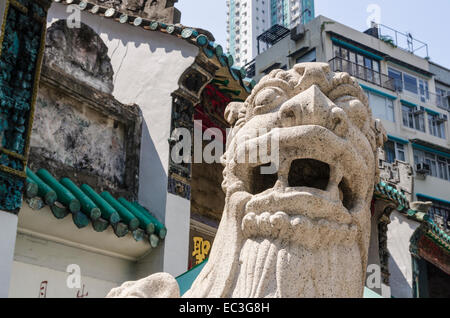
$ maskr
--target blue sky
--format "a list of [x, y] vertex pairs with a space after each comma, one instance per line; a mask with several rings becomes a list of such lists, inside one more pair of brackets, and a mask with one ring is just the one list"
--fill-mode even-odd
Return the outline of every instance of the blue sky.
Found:
[[[450, 0], [429, 0], [425, 1], [419, 0], [315, 0], [316, 15], [323, 15], [360, 31], [367, 30], [366, 24], [371, 12], [367, 12], [369, 5], [374, 4], [378, 5], [380, 9], [380, 22], [392, 28], [405, 33], [409, 32], [416, 38], [428, 44], [431, 60], [450, 69], [450, 20], [449, 16], [450, 10]], [[189, 26], [202, 28], [212, 32], [217, 42], [226, 47], [226, 0], [180, 0], [175, 6], [182, 11], [181, 23]]]

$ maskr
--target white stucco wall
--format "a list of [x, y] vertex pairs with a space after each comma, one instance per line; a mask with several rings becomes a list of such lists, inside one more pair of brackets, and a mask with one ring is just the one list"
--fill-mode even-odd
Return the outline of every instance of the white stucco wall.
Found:
[[[169, 193], [167, 198], [166, 217], [166, 226], [168, 230], [164, 243], [164, 254], [162, 260], [164, 264], [163, 271], [168, 273], [175, 277], [187, 271], [188, 267], [189, 251], [190, 211], [190, 201]], [[136, 265], [136, 279], [144, 278], [149, 275], [149, 270], [154, 259], [154, 254], [160, 255], [161, 246], [154, 250], [147, 255], [139, 259]]]
[[[427, 177], [423, 180], [415, 177], [414, 192], [426, 195], [443, 200], [450, 201], [450, 185], [449, 181], [445, 180], [435, 177], [429, 176], [425, 176]], [[423, 198], [415, 198], [419, 201], [424, 201]]]
[[135, 273], [134, 262], [119, 258], [100, 254], [39, 237], [27, 234], [19, 233], [17, 237], [13, 268], [11, 278], [9, 297], [38, 297], [41, 283], [47, 280], [47, 297], [71, 298], [76, 296], [78, 289], [67, 287], [67, 280], [70, 274], [66, 271], [68, 266], [72, 264], [78, 265], [80, 270], [81, 284], [86, 286], [84, 291], [89, 293], [88, 297], [104, 297], [110, 289], [119, 285], [126, 281], [135, 280]]
[[189, 251], [190, 209], [190, 201], [181, 198], [170, 193], [168, 196], [166, 211], [166, 226], [169, 230], [165, 242], [165, 246], [166, 250], [164, 256], [164, 271], [169, 273], [176, 277], [186, 271], [188, 267]]
[[389, 263], [390, 281], [391, 295], [396, 298], [412, 298], [412, 272], [411, 255], [409, 251], [410, 239], [415, 230], [419, 227], [420, 223], [409, 219], [395, 210], [391, 215], [391, 222], [388, 227], [388, 231], [387, 235], [388, 239], [388, 249], [390, 254]]
[[10, 280], [16, 237], [18, 218], [16, 215], [2, 211], [0, 211], [0, 298], [4, 298], [8, 297], [8, 293], [10, 284]]
[[[189, 214], [190, 207], [186, 199], [181, 210], [179, 204], [169, 202], [167, 190], [169, 155], [169, 144], [172, 103], [171, 93], [177, 90], [180, 76], [194, 61], [198, 53], [197, 47], [173, 36], [151, 31], [147, 31], [137, 27], [121, 24], [115, 21], [85, 12], [81, 12], [81, 22], [86, 24], [98, 33], [108, 48], [108, 54], [111, 59], [114, 72], [114, 87], [113, 94], [116, 99], [125, 104], [135, 103], [139, 105], [142, 111], [144, 119], [142, 129], [141, 150], [139, 178], [139, 202], [146, 207], [162, 221], [168, 227], [168, 234], [164, 241], [164, 246], [153, 251], [151, 261], [146, 263], [148, 273], [165, 270], [172, 265], [166, 263], [163, 254], [170, 242], [180, 242], [184, 235], [189, 229], [189, 221], [184, 222], [185, 218], [178, 216]], [[53, 3], [48, 14], [49, 25], [58, 19], [66, 19], [68, 15], [66, 12], [67, 6]], [[186, 262], [188, 257], [182, 259], [183, 255], [176, 259], [170, 258], [166, 261]], [[176, 211], [168, 211], [168, 207], [179, 207]], [[176, 231], [170, 227], [176, 223]]]
[[38, 266], [26, 263], [15, 261], [12, 274], [12, 285], [10, 291], [9, 298], [102, 298], [106, 296], [109, 291], [118, 285], [114, 283], [101, 280], [82, 275], [80, 288], [69, 288], [66, 281], [71, 280], [68, 273], [64, 271], [59, 271], [45, 267]]

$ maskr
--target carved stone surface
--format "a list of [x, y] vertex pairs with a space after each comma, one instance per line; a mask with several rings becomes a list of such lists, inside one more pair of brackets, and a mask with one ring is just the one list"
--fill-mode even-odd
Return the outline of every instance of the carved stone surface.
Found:
[[[173, 162], [172, 157], [169, 157], [168, 192], [190, 200], [191, 190], [190, 181], [192, 164], [184, 162], [178, 163]], [[191, 101], [175, 94], [173, 96], [172, 116], [171, 123], [171, 132], [181, 128], [188, 129], [193, 135], [193, 118], [194, 108]], [[173, 140], [169, 140], [170, 144], [170, 152], [171, 154], [177, 141]]]
[[380, 179], [386, 183], [390, 185], [406, 195], [408, 201], [412, 201], [413, 189], [413, 171], [411, 165], [405, 162], [401, 161], [396, 161], [393, 163], [389, 163], [382, 159], [385, 157], [384, 152], [380, 147], [378, 156], [379, 155], [380, 160], [379, 161]]
[[[371, 239], [377, 243], [372, 246], [374, 248], [378, 247], [376, 255], [375, 250], [371, 251], [373, 255], [369, 255], [369, 264], [380, 264], [382, 279], [384, 284], [389, 286], [390, 282], [389, 262], [390, 256], [387, 244], [388, 240], [387, 236], [391, 213], [397, 209], [402, 208], [404, 209], [408, 207], [399, 204], [397, 201], [392, 199], [388, 196], [376, 194], [372, 218], [372, 235]], [[378, 153], [379, 159], [380, 180], [385, 183], [387, 187], [390, 187], [399, 193], [404, 194], [408, 203], [412, 198], [413, 192], [413, 172], [412, 168], [408, 163], [401, 161], [396, 161], [392, 163], [387, 162], [383, 159], [385, 155], [383, 150], [380, 147]], [[381, 294], [381, 289], [375, 289], [371, 289]]]
[[44, 168], [50, 171], [57, 178], [68, 177], [79, 182], [88, 184], [98, 191], [108, 190], [116, 197], [123, 196], [132, 200], [136, 199], [138, 190], [139, 160], [142, 123], [142, 114], [138, 105], [125, 105], [116, 100], [112, 95], [104, 93], [75, 79], [69, 74], [59, 72], [44, 65], [41, 74], [39, 91], [37, 96], [36, 111], [30, 148], [29, 167], [36, 170]]
[[180, 22], [181, 14], [179, 10], [174, 7], [174, 4], [179, 0], [92, 0], [91, 2], [108, 7], [112, 7], [125, 13], [128, 14], [142, 17], [147, 19], [170, 24], [175, 24]]
[[41, 85], [37, 98], [36, 117], [31, 146], [31, 164], [41, 168], [47, 168], [57, 176], [73, 177], [90, 185], [97, 189], [106, 189], [116, 196], [124, 196], [133, 200], [137, 195], [142, 116], [138, 105], [125, 105], [116, 100], [112, 94], [113, 88], [113, 70], [106, 45], [99, 35], [90, 27], [82, 23], [80, 28], [69, 28], [66, 20], [57, 20], [48, 29], [44, 63], [41, 76]]
[[110, 59], [107, 54], [108, 50], [105, 44], [97, 33], [91, 28], [82, 22], [80, 28], [68, 28], [66, 20], [58, 20], [51, 25], [47, 31], [45, 55], [44, 63], [54, 69], [59, 70], [64, 73], [69, 74], [79, 80], [105, 93], [112, 93], [113, 87], [113, 70]]
[[12, 176], [7, 174], [0, 171], [0, 209], [4, 211], [16, 211], [21, 206], [22, 202], [22, 191], [23, 193], [25, 183], [23, 179]]
[[416, 201], [410, 203], [410, 207], [412, 210], [424, 213], [428, 213], [429, 209], [432, 207], [433, 203], [434, 202], [427, 201], [429, 202]]
[[25, 175], [25, 168], [28, 160], [29, 140], [33, 119], [35, 96], [37, 85], [36, 79], [39, 74], [43, 45], [41, 40], [45, 24], [46, 11], [50, 3], [46, 1], [17, 0], [5, 2], [5, 13], [0, 40], [0, 171], [4, 172], [0, 175], [0, 210], [18, 212], [21, 206]]
[[145, 298], [178, 298], [180, 294], [177, 282], [171, 275], [164, 273], [158, 273], [138, 281], [126, 282], [120, 287], [111, 290], [107, 297]]
[[[379, 121], [373, 120], [366, 96], [356, 81], [347, 74], [330, 72], [328, 64], [316, 63], [297, 64], [291, 71], [275, 70], [263, 78], [246, 101], [240, 104], [232, 103], [224, 114], [233, 127], [223, 160], [225, 166], [223, 188], [226, 194], [223, 216], [207, 264], [184, 297], [362, 297], [363, 293], [370, 233], [370, 207], [374, 183], [378, 181], [377, 149], [387, 137]], [[257, 163], [243, 162], [240, 156], [245, 155], [252, 149], [261, 149], [273, 137], [279, 140], [279, 162], [273, 162], [278, 169], [274, 175], [261, 174], [260, 167], [271, 162], [259, 154]], [[125, 298], [132, 283], [126, 283], [108, 296]], [[261, 128], [267, 129], [267, 133], [243, 142], [242, 136], [252, 136]], [[141, 292], [140, 297], [155, 296], [154, 292], [147, 294]], [[150, 275], [148, 284], [153, 281]]]
[[105, 114], [91, 109], [81, 104], [74, 98], [68, 98], [64, 95], [41, 84], [36, 106], [35, 118], [31, 140], [32, 153], [42, 156], [44, 160], [58, 162], [62, 165], [73, 168], [77, 171], [89, 171], [90, 174], [95, 175], [108, 182], [111, 187], [124, 184], [126, 171], [126, 128], [123, 124], [105, 116]]

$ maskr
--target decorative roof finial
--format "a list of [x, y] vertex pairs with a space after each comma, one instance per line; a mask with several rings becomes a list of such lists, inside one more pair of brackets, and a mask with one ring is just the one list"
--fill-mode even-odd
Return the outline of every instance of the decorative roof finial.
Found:
[[[179, 10], [174, 7], [174, 4], [179, 0], [120, 0], [120, 5], [116, 8], [128, 14], [142, 16], [140, 17], [165, 23], [170, 24], [175, 24], [180, 22], [181, 14]], [[102, 0], [98, 0], [96, 1], [102, 2]], [[114, 6], [117, 6], [115, 1]]]

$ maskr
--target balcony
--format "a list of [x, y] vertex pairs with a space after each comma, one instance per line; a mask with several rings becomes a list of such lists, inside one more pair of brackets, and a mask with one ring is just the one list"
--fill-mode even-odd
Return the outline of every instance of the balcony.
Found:
[[450, 111], [449, 96], [444, 96], [436, 94], [424, 89], [418, 89], [417, 93], [412, 92], [404, 89], [401, 81], [397, 81], [396, 88], [398, 92], [403, 93], [401, 94], [409, 100], [413, 101], [423, 104], [427, 104], [435, 106], [441, 109], [446, 111]]
[[256, 66], [255, 59], [253, 59], [244, 66], [245, 69], [247, 73], [247, 77], [250, 78], [251, 78], [255, 77], [256, 73]]
[[395, 80], [387, 75], [377, 72], [373, 70], [339, 57], [336, 57], [328, 62], [330, 65], [332, 71], [337, 72], [347, 72], [352, 76], [365, 81], [395, 92], [396, 91]]

